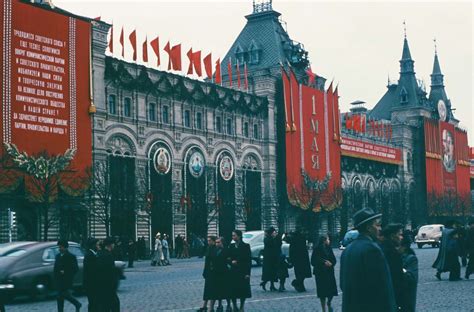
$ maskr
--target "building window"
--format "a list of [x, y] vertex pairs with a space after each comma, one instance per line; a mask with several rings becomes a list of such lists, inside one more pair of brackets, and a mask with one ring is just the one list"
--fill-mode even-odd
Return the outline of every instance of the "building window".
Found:
[[217, 133], [222, 133], [222, 123], [221, 118], [220, 116], [216, 116], [216, 126], [215, 128]]
[[228, 118], [226, 121], [226, 134], [231, 135], [232, 135], [232, 119]]
[[400, 93], [400, 102], [403, 103], [407, 103], [408, 99], [408, 95], [406, 89], [404, 88], [403, 87]]
[[155, 103], [151, 103], [149, 104], [148, 115], [148, 119], [151, 121], [156, 121], [156, 105]]
[[196, 112], [196, 128], [198, 129], [202, 129], [202, 115], [199, 111], [197, 114]]
[[162, 122], [166, 124], [169, 124], [169, 107], [165, 105], [164, 107], [163, 105], [162, 118]]
[[245, 121], [243, 129], [243, 133], [244, 137], [248, 138], [249, 136], [249, 124], [250, 123], [246, 122]]
[[185, 110], [184, 113], [184, 126], [189, 128], [191, 125], [190, 116], [190, 112], [189, 110]]
[[109, 95], [108, 100], [108, 110], [110, 114], [116, 114], [116, 96], [114, 95]]
[[127, 97], [127, 98], [124, 99], [124, 116], [127, 117], [131, 117], [131, 99]]
[[255, 124], [253, 126], [253, 138], [255, 139], [259, 139], [259, 135], [258, 126], [259, 125]]

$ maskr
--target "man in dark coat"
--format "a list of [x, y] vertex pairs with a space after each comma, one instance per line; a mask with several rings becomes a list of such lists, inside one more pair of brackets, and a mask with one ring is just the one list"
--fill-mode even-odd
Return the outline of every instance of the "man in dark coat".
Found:
[[88, 299], [88, 312], [98, 312], [98, 302], [99, 300], [97, 287], [98, 283], [97, 277], [98, 275], [97, 260], [98, 240], [91, 237], [88, 242], [88, 249], [86, 252], [83, 263], [83, 287]]
[[403, 286], [403, 267], [402, 256], [398, 249], [400, 247], [401, 241], [403, 237], [402, 231], [404, 226], [400, 224], [389, 224], [382, 230], [383, 240], [381, 246], [388, 264], [390, 270], [393, 287], [395, 295], [395, 299], [399, 308], [401, 306]]
[[417, 285], [418, 283], [418, 260], [414, 251], [410, 248], [412, 241], [410, 234], [405, 232], [402, 238], [400, 252], [401, 250], [404, 273], [403, 279], [402, 302], [400, 306], [402, 312], [415, 312], [416, 310]]
[[380, 229], [380, 220], [381, 214], [377, 214], [371, 209], [368, 208], [357, 211], [353, 217], [355, 226], [360, 234], [343, 252], [341, 258], [340, 284], [343, 293], [342, 304], [342, 312], [393, 312], [397, 310], [391, 278], [387, 262], [383, 253], [376, 241], [379, 235]]
[[469, 223], [469, 227], [467, 230], [466, 238], [465, 239], [466, 253], [469, 260], [467, 264], [465, 274], [465, 278], [468, 279], [473, 272], [474, 274], [474, 219], [471, 219]]
[[76, 257], [68, 251], [69, 244], [67, 240], [59, 240], [58, 243], [60, 253], [56, 256], [55, 260], [54, 269], [54, 277], [56, 285], [58, 291], [57, 300], [57, 304], [58, 312], [64, 312], [64, 299], [70, 302], [76, 307], [76, 312], [80, 311], [82, 304], [76, 299], [72, 296], [71, 291], [75, 274], [78, 272], [78, 266]]
[[[230, 282], [233, 286], [230, 296], [235, 311], [244, 311], [245, 299], [251, 297], [250, 279], [251, 269], [251, 254], [250, 245], [242, 241], [242, 231], [238, 230], [234, 230], [232, 233], [232, 238], [234, 242], [229, 246], [228, 253], [228, 259], [231, 265], [231, 268], [229, 274]], [[240, 308], [237, 308], [237, 299], [240, 299]]]
[[114, 257], [112, 253], [114, 246], [114, 240], [111, 238], [106, 238], [103, 244], [103, 249], [99, 253], [97, 261], [97, 266], [98, 272], [97, 276], [100, 301], [100, 307], [99, 311], [104, 312], [116, 312], [120, 311], [120, 302], [116, 292], [118, 287], [118, 273], [115, 267]]
[[461, 248], [459, 243], [459, 239], [458, 230], [455, 230], [450, 233], [450, 235], [447, 246], [446, 260], [446, 264], [450, 273], [449, 278], [450, 281], [456, 281], [461, 280], [461, 265], [459, 261], [459, 257], [461, 256]]
[[432, 267], [437, 269], [436, 278], [441, 281], [441, 273], [450, 271], [448, 266], [446, 259], [447, 253], [447, 249], [449, 242], [451, 233], [454, 231], [454, 221], [448, 221], [442, 231], [441, 241], [440, 246], [437, 257]]
[[270, 227], [265, 233], [263, 254], [262, 277], [261, 287], [266, 291], [266, 283], [270, 281], [270, 291], [276, 291], [274, 284], [277, 280], [277, 274], [281, 251], [281, 241], [277, 236], [277, 232], [274, 227]]
[[127, 252], [128, 256], [128, 268], [133, 268], [133, 264], [136, 256], [136, 244], [133, 239], [130, 239], [128, 243], [128, 248]]
[[302, 292], [306, 291], [304, 284], [304, 279], [312, 277], [311, 271], [309, 255], [304, 235], [298, 229], [290, 235], [289, 241], [290, 245], [289, 250], [289, 254], [290, 262], [294, 265], [295, 280], [292, 281], [292, 285], [298, 292]]

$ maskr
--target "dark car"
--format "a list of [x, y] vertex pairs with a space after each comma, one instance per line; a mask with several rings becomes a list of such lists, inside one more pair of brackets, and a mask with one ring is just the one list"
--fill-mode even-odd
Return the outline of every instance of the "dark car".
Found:
[[[53, 271], [54, 267], [55, 257], [60, 252], [56, 242], [14, 242], [16, 243], [0, 244], [0, 291], [2, 295], [11, 298], [20, 294], [32, 296], [45, 295], [49, 293], [54, 287]], [[69, 252], [76, 256], [78, 261], [79, 271], [75, 276], [73, 284], [73, 288], [80, 289], [82, 286], [82, 275], [84, 253], [80, 245], [73, 242], [69, 242]], [[120, 278], [124, 278], [123, 271], [124, 273], [125, 263], [121, 261], [116, 261], [115, 265], [120, 275]]]

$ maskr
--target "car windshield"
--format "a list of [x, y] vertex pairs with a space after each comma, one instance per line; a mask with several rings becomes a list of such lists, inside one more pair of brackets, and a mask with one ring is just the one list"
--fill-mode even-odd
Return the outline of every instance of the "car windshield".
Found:
[[251, 240], [254, 236], [253, 234], [243, 234], [243, 239], [247, 240]]
[[23, 249], [17, 249], [15, 250], [10, 250], [1, 256], [4, 257], [17, 257], [23, 255], [27, 251]]
[[431, 226], [425, 226], [421, 228], [420, 231], [429, 231], [433, 230], [433, 227]]

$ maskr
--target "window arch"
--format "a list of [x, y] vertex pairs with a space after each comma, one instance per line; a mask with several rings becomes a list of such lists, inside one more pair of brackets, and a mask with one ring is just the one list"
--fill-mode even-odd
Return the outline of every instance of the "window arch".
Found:
[[408, 99], [408, 94], [405, 88], [403, 86], [400, 93], [400, 102], [404, 104], [405, 103], [407, 103]]
[[116, 99], [116, 95], [112, 94], [111, 93], [108, 97], [108, 110], [109, 114], [113, 114], [113, 115], [117, 114]]
[[132, 103], [131, 98], [127, 97], [125, 97], [124, 100], [124, 109], [123, 111], [124, 117], [131, 117], [132, 115]]

